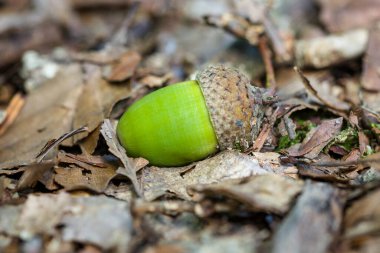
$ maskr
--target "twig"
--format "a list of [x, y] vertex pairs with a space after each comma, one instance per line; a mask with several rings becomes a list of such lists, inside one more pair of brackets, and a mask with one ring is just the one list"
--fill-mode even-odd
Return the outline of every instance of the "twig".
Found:
[[129, 8], [125, 18], [120, 26], [113, 36], [111, 37], [109, 42], [107, 46], [111, 47], [120, 46], [125, 46], [127, 43], [128, 34], [128, 30], [130, 26], [132, 23], [134, 17], [139, 8], [140, 4], [140, 2], [134, 2]]
[[275, 51], [277, 56], [279, 56], [281, 60], [286, 62], [290, 61], [292, 57], [284, 45], [285, 45], [284, 41], [283, 40], [279, 35], [277, 30], [274, 26], [272, 21], [268, 18], [268, 14], [265, 14], [261, 20], [266, 32], [266, 33], [270, 39], [273, 45], [274, 51]]
[[271, 58], [271, 52], [269, 48], [267, 43], [268, 41], [267, 37], [264, 35], [259, 37], [259, 47], [264, 63], [266, 71], [266, 86], [272, 88], [277, 89], [277, 87], [275, 77], [274, 70]]
[[36, 160], [38, 163], [42, 161], [45, 156], [46, 156], [48, 152], [61, 143], [65, 140], [79, 133], [88, 131], [88, 128], [86, 127], [82, 127], [77, 129], [76, 129], [64, 134], [57, 139], [52, 140], [47, 143], [36, 156]]
[[0, 136], [5, 132], [14, 121], [19, 114], [25, 102], [25, 100], [21, 94], [19, 93], [17, 93], [12, 99], [7, 108], [5, 112], [5, 120], [1, 123], [0, 124]]
[[[303, 84], [307, 90], [313, 94], [318, 100], [332, 110], [335, 111], [346, 114], [347, 113], [347, 109], [338, 108], [338, 107], [330, 103], [331, 102], [325, 99], [321, 96], [319, 95], [318, 91], [314, 89], [309, 80], [307, 79], [299, 68], [295, 66], [294, 69], [301, 79]], [[338, 114], [341, 116], [344, 116], [340, 114]]]

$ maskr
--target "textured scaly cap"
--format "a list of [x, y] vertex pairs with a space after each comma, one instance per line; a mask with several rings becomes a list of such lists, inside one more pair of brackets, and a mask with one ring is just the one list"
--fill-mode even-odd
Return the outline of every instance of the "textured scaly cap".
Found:
[[218, 140], [219, 148], [222, 150], [230, 148], [236, 148], [245, 149], [252, 145], [259, 131], [263, 116], [263, 107], [260, 89], [250, 85], [249, 79], [243, 74], [236, 69], [223, 65], [214, 65], [207, 67], [197, 74], [196, 78], [200, 84], [201, 89], [203, 93], [212, 123]]

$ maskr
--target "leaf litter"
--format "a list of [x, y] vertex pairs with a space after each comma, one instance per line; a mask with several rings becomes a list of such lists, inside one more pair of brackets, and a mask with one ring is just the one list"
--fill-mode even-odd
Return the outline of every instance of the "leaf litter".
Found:
[[[152, 5], [147, 1], [136, 3], [125, 1], [65, 1], [58, 5], [49, 0], [33, 1], [33, 7], [10, 1], [1, 6], [8, 14], [1, 14], [0, 45], [0, 51], [7, 52], [0, 60], [4, 72], [0, 72], [0, 136], [0, 251], [7, 252], [310, 252], [377, 252], [379, 242], [378, 195], [380, 184], [380, 112], [378, 63], [380, 58], [377, 50], [379, 13], [376, 1], [366, 0], [357, 5], [353, 0], [325, 1], [260, 1], [184, 1], [186, 8], [171, 0], [161, 0]], [[243, 70], [257, 86], [270, 88], [263, 98], [268, 103], [263, 126], [254, 145], [244, 153], [233, 150], [224, 151], [184, 167], [161, 168], [152, 166], [143, 158], [128, 158], [115, 133], [115, 126], [122, 112], [137, 99], [158, 88], [187, 78], [204, 65], [220, 61], [229, 63]], [[57, 17], [42, 14], [53, 8]], [[52, 36], [42, 36], [44, 30], [50, 31]]]

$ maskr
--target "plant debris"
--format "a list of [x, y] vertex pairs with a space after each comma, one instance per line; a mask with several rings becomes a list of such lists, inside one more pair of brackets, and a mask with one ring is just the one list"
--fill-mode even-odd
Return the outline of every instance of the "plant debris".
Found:
[[[0, 182], [0, 252], [98, 253], [103, 252], [223, 252], [311, 252], [326, 253], [347, 252], [351, 253], [378, 252], [380, 243], [380, 54], [377, 48], [380, 42], [380, 8], [378, 0], [294, 0], [290, 1], [220, 0], [140, 0], [60, 0], [6, 1], [0, 3]], [[135, 101], [160, 88], [191, 79], [204, 67], [213, 64], [225, 64], [238, 69], [246, 75], [262, 96], [251, 98], [263, 104], [261, 128], [256, 130], [254, 143], [243, 152], [233, 149], [218, 151], [202, 160], [180, 167], [155, 167], [142, 157], [130, 157], [119, 141], [115, 129], [121, 116]]]

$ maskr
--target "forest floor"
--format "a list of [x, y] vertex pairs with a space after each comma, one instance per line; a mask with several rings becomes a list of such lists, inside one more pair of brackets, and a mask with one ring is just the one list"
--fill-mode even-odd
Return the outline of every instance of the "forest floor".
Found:
[[[235, 0], [141, 0], [2, 0], [0, 7], [0, 252], [75, 252], [86, 253], [109, 252], [208, 252], [277, 252], [286, 253], [307, 252], [324, 253], [352, 252], [378, 253], [380, 246], [380, 92], [380, 2], [376, 0]], [[250, 78], [251, 84], [265, 89], [275, 99], [265, 107], [265, 116], [254, 144], [244, 151], [226, 150], [186, 166], [162, 168], [150, 165], [147, 159], [128, 157], [115, 135], [115, 127], [121, 115], [132, 103], [151, 92], [174, 83], [189, 79], [191, 75], [207, 66], [220, 63], [235, 67]]]

